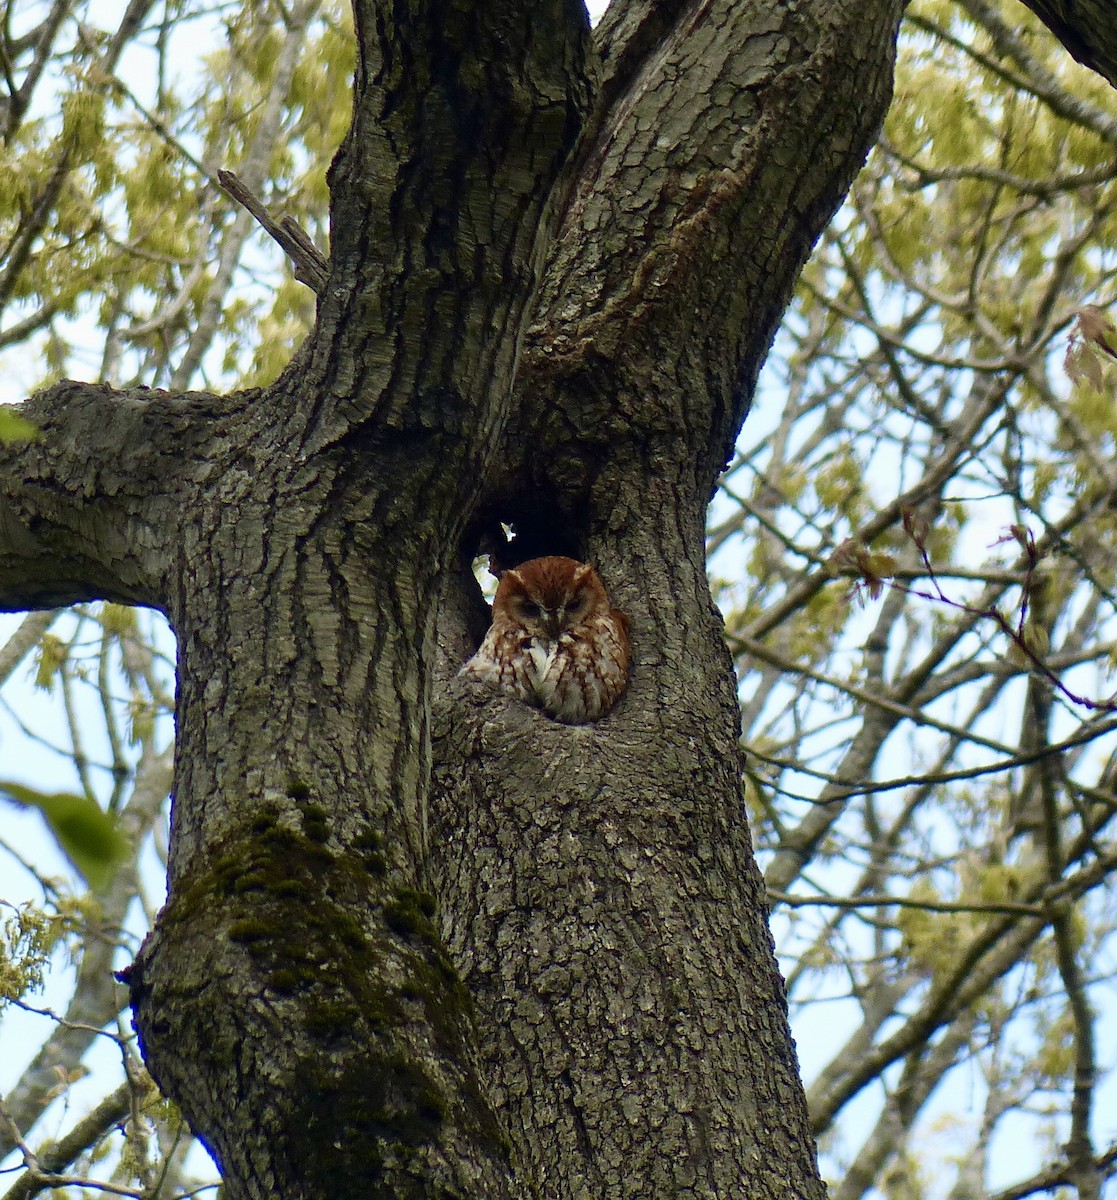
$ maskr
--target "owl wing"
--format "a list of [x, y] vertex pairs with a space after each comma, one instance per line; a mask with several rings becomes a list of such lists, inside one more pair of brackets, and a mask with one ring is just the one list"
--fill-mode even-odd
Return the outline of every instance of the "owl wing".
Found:
[[535, 671], [530, 652], [525, 653], [525, 648], [532, 645], [530, 639], [526, 639], [522, 631], [494, 624], [490, 628], [477, 651], [461, 668], [460, 674], [469, 674], [509, 691], [524, 701], [535, 702]]

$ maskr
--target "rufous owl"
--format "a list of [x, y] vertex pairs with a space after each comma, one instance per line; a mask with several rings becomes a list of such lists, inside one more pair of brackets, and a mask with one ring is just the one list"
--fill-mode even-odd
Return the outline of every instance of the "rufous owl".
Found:
[[533, 559], [503, 573], [495, 593], [491, 626], [477, 651], [462, 669], [497, 685], [563, 723], [580, 724], [596, 721], [611, 710], [626, 688], [629, 666], [628, 619], [613, 607], [593, 566], [570, 558], [551, 556]]

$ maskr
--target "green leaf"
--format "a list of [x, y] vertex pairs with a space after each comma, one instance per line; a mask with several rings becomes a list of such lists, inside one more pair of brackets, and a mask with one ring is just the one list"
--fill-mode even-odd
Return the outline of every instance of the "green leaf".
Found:
[[117, 866], [128, 854], [128, 841], [111, 816], [107, 814], [90, 798], [72, 793], [47, 794], [11, 781], [0, 781], [0, 795], [19, 806], [38, 808], [61, 849], [93, 889], [101, 889], [110, 882]]
[[47, 692], [52, 690], [55, 675], [59, 673], [67, 660], [69, 652], [67, 644], [50, 632], [44, 634], [40, 642], [38, 666], [36, 671], [35, 686]]
[[0, 404], [0, 442], [10, 442], [32, 440], [36, 437], [39, 431], [34, 424], [18, 414], [11, 405]]

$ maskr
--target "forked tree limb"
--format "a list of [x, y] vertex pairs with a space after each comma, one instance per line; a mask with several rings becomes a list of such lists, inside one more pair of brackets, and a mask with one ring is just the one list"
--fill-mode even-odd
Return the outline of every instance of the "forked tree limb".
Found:
[[329, 274], [329, 261], [316, 247], [310, 237], [292, 217], [286, 216], [276, 223], [263, 203], [234, 172], [220, 169], [217, 173], [218, 182], [230, 197], [245, 208], [277, 243], [293, 263], [295, 278], [319, 294], [324, 288]]

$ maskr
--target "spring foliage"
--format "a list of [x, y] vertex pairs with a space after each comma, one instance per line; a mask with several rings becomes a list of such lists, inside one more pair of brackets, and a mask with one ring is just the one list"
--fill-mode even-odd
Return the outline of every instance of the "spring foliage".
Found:
[[[1028, 1194], [1109, 1167], [1112, 1048], [1098, 1027], [1113, 1011], [1114, 924], [1117, 539], [1112, 313], [1117, 240], [1117, 98], [1105, 82], [1081, 67], [1015, 4], [916, 0], [903, 31], [894, 102], [879, 144], [804, 273], [710, 519], [711, 573], [739, 670], [748, 813], [767, 882], [816, 1127], [834, 1197]], [[226, 9], [151, 7], [137, 29], [107, 27], [91, 2], [14, 58], [14, 82], [31, 81], [0, 142], [0, 338], [20, 389], [72, 375], [120, 384], [236, 388], [274, 378], [314, 320], [313, 297], [215, 183], [218, 168], [233, 168], [276, 213], [290, 214], [327, 250], [326, 167], [349, 121], [353, 55], [347, 10], [335, 3], [257, 3]], [[165, 634], [110, 606], [21, 627], [29, 657], [12, 653], [7, 697], [28, 686], [26, 662], [53, 691], [55, 731], [27, 730], [71, 763], [66, 794], [112, 812], [145, 870], [118, 864], [95, 911], [79, 907], [80, 878], [53, 879], [12, 840], [3, 842], [9, 907], [4, 996], [28, 1004], [64, 928], [79, 962], [72, 1005], [100, 972], [126, 959], [159, 901], [146, 878], [162, 850], [171, 700]], [[132, 1181], [162, 1170], [170, 1195], [198, 1183], [175, 1117], [148, 1105], [121, 1152], [113, 1109], [90, 1134], [84, 1165]], [[38, 1084], [29, 1071], [14, 1090], [13, 1119], [32, 1145], [58, 1127], [50, 1107], [70, 1083]], [[118, 1042], [137, 1096], [150, 1091], [125, 1030]], [[53, 796], [30, 757], [22, 787]], [[119, 992], [96, 1011], [111, 1029], [124, 998]], [[31, 434], [0, 409], [0, 437]], [[10, 718], [2, 731], [6, 757], [22, 732]], [[126, 952], [103, 957], [106, 927]]]

